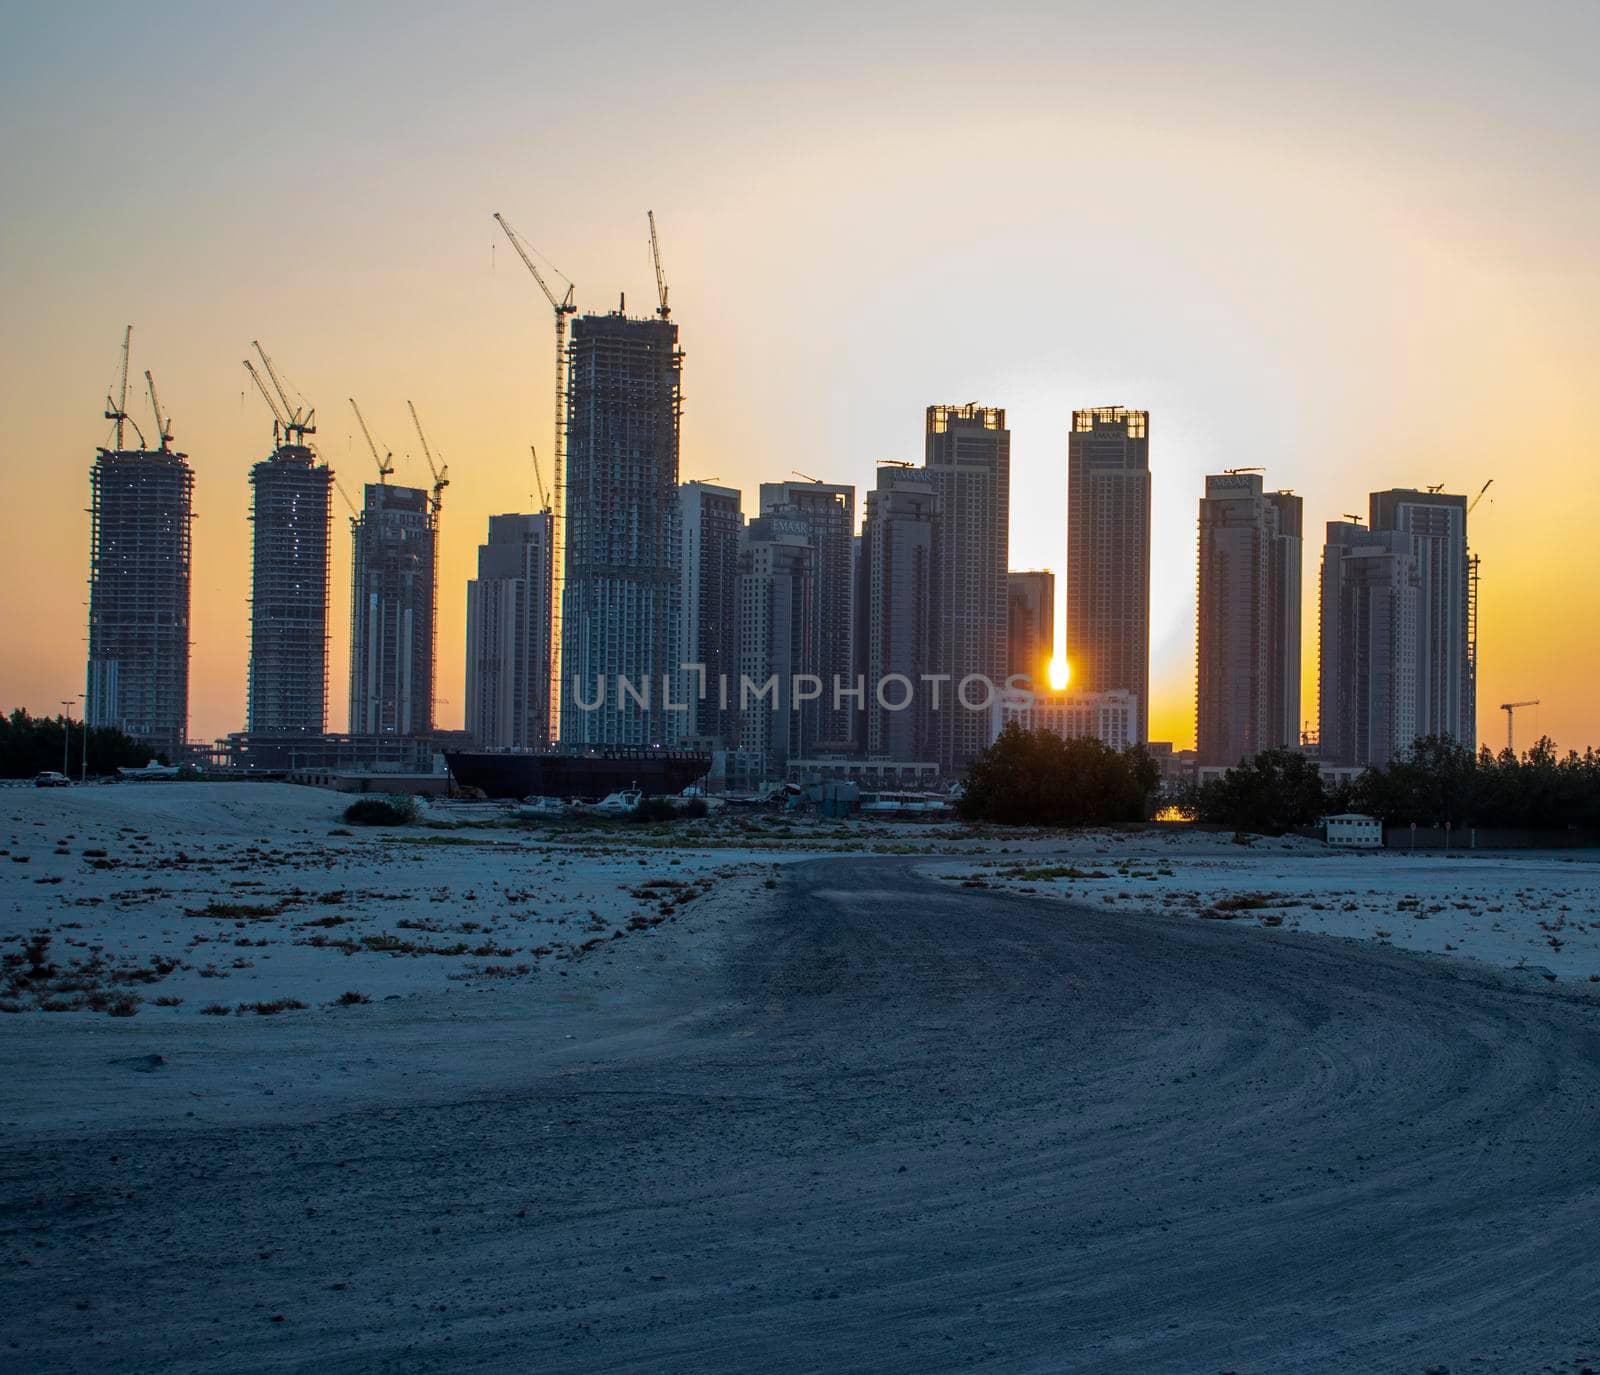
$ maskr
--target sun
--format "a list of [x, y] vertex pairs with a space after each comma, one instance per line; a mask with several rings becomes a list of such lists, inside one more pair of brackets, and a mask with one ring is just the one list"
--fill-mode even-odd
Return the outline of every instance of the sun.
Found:
[[1065, 658], [1057, 657], [1052, 660], [1049, 666], [1048, 674], [1050, 687], [1054, 691], [1059, 692], [1065, 689], [1070, 681], [1070, 667]]

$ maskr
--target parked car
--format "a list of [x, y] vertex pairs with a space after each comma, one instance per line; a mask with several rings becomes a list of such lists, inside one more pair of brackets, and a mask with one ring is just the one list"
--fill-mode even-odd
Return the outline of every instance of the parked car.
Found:
[[54, 771], [43, 771], [36, 775], [34, 782], [36, 787], [55, 787], [70, 786], [70, 779], [62, 773]]

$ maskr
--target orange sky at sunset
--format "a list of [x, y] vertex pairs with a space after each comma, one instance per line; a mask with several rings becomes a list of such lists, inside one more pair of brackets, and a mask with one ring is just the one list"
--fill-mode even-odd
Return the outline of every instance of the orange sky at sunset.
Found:
[[[1154, 502], [1151, 736], [1193, 742], [1195, 510], [1205, 473], [1251, 464], [1306, 498], [1305, 706], [1314, 720], [1320, 528], [1383, 486], [1492, 487], [1469, 527], [1483, 566], [1479, 737], [1500, 747], [1503, 699], [1542, 699], [1518, 720], [1519, 746], [1543, 730], [1564, 746], [1600, 742], [1600, 586], [1588, 570], [1600, 523], [1600, 261], [1600, 96], [1591, 75], [1600, 19], [1594, 5], [1350, 7], [1301, 15], [1243, 3], [1180, 7], [822, 5], [767, 14], [707, 7], [498, 7], [217, 10], [159, 5], [136, 26], [109, 8], [125, 80], [111, 80], [93, 22], [40, 12], [12, 20], [3, 67], [0, 389], [6, 423], [0, 706], [47, 710], [83, 691], [88, 477], [124, 324], [132, 321], [135, 377], [151, 367], [197, 477], [190, 735], [208, 739], [243, 727], [250, 545], [247, 469], [270, 450], [270, 420], [239, 364], [257, 337], [318, 410], [320, 447], [352, 495], [373, 474], [345, 398], [354, 394], [406, 482], [425, 476], [404, 403], [410, 397], [449, 466], [439, 601], [439, 724], [461, 724], [465, 588], [489, 513], [530, 508], [529, 442], [551, 444], [550, 312], [490, 218], [498, 209], [576, 283], [579, 308], [648, 310], [653, 297], [645, 209], [654, 208], [687, 362], [682, 475], [755, 488], [794, 469], [866, 488], [877, 459], [919, 459], [925, 405], [974, 400], [1006, 407], [1013, 435], [1012, 567], [1063, 567], [1066, 430], [1073, 406], [1122, 404], [1150, 410]], [[350, 536], [335, 505], [329, 724], [343, 728]]]

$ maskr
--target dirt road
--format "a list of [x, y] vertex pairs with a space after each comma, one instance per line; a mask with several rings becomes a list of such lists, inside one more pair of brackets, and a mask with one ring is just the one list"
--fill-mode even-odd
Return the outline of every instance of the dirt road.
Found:
[[591, 1026], [586, 1050], [539, 1040], [501, 1090], [403, 1096], [295, 1116], [91, 1132], [79, 1139], [13, 1133], [4, 1144], [4, 1247], [9, 1276], [0, 1354], [14, 1370], [995, 1371], [1511, 1371], [1600, 1367], [1600, 1011], [1484, 971], [1337, 941], [1044, 904], [919, 878], [907, 860], [839, 859], [798, 865], [691, 1002], [661, 994], [660, 1015], [631, 1007], [626, 1035]]

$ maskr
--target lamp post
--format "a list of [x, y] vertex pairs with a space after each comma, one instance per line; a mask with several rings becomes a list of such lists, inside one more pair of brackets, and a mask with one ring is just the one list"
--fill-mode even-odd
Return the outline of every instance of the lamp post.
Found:
[[[70, 779], [69, 767], [70, 718], [64, 709], [62, 714], [63, 736], [63, 762], [62, 777]], [[60, 703], [65, 709], [75, 705], [75, 699], [62, 699]]]
[[81, 719], [82, 723], [82, 736], [80, 760], [80, 784], [86, 783], [87, 757], [89, 738], [88, 733], [86, 707], [86, 694], [79, 694], [79, 700], [85, 702], [84, 715]]

